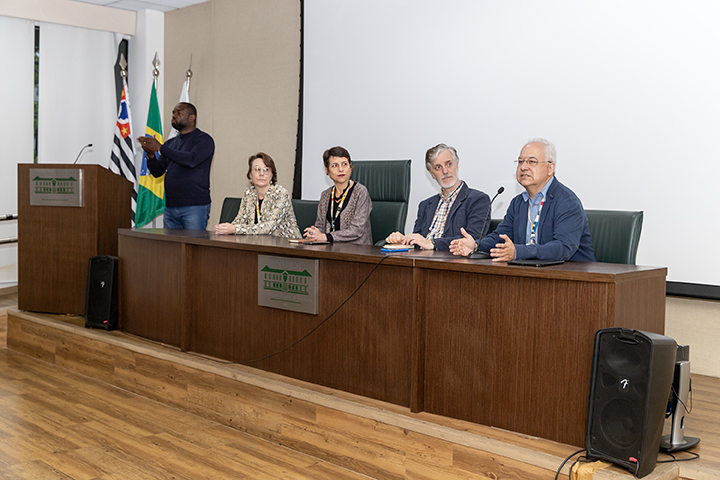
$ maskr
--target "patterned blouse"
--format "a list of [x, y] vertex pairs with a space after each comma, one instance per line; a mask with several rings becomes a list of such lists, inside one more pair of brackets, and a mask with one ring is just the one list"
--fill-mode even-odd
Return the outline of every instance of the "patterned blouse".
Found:
[[331, 201], [332, 187], [322, 192], [319, 202], [315, 225], [321, 232], [331, 235], [333, 242], [342, 242], [366, 245], [373, 245], [370, 218], [370, 214], [372, 210], [372, 202], [366, 187], [356, 181], [353, 193], [348, 199], [348, 205], [340, 212], [340, 230], [330, 232], [330, 224], [327, 220], [327, 213]]
[[236, 228], [236, 235], [267, 235], [291, 238], [301, 238], [301, 236], [293, 209], [289, 192], [283, 187], [279, 185], [271, 185], [265, 195], [260, 208], [261, 220], [255, 224], [256, 206], [258, 198], [255, 186], [249, 187], [244, 193], [241, 205], [237, 216], [232, 222]]

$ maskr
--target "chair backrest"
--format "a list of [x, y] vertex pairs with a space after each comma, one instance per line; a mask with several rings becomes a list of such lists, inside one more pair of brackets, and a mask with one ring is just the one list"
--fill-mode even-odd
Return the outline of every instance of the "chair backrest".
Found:
[[[635, 264], [644, 215], [642, 211], [585, 210], [588, 219], [594, 253], [597, 261], [607, 263]], [[493, 232], [503, 219], [491, 219], [488, 232]]]
[[241, 204], [243, 198], [226, 197], [223, 202], [220, 217], [219, 223], [231, 223], [235, 219], [238, 214]]
[[318, 200], [310, 200], [292, 199], [292, 203], [298, 226], [302, 234], [304, 229], [315, 224], [317, 214], [318, 204]]
[[635, 265], [644, 215], [642, 211], [585, 210], [588, 219], [594, 253], [598, 262], [627, 264]]
[[382, 244], [387, 236], [394, 231], [404, 231], [407, 216], [410, 192], [411, 170], [411, 160], [394, 160], [390, 161], [354, 161], [352, 178], [366, 187], [373, 202], [373, 207], [370, 217], [372, 227], [373, 243]]

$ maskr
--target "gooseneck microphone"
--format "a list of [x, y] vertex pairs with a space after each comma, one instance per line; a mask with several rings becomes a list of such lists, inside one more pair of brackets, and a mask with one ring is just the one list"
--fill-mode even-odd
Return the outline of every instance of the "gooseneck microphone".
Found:
[[[502, 185], [497, 191], [497, 192], [491, 200], [490, 205], [487, 212], [482, 226], [481, 233], [485, 231], [485, 226], [489, 218], [493, 203], [497, 196], [504, 192], [504, 188]], [[468, 256], [468, 258], [475, 259], [487, 259], [492, 257], [488, 254], [490, 253], [474, 251], [476, 252], [471, 252]], [[478, 244], [481, 239], [477, 239]]]
[[78, 155], [73, 163], [73, 165], [76, 164], [84, 150], [88, 148], [93, 146], [93, 144], [91, 143], [89, 144], [88, 144], [81, 149]]

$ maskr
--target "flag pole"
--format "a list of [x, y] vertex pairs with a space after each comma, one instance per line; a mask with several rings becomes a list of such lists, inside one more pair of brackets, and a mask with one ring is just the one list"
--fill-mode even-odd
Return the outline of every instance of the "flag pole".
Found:
[[[152, 72], [153, 82], [156, 91], [157, 93], [157, 85], [160, 72], [159, 70], [160, 62], [157, 51], [152, 62], [153, 68]], [[157, 228], [157, 217], [152, 218], [152, 227]]]
[[192, 69], [192, 54], [191, 52], [190, 59], [190, 63], [187, 71], [186, 72], [186, 93], [189, 98], [189, 90], [191, 79], [193, 74]]
[[134, 139], [132, 133], [131, 111], [127, 81], [127, 62], [122, 52], [118, 64], [121, 70], [120, 74], [123, 82], [123, 86], [116, 124], [115, 131], [113, 138], [113, 144], [110, 155], [109, 169], [114, 172], [133, 183], [131, 202], [131, 223], [134, 228], [135, 220], [137, 196], [138, 189], [136, 172]]

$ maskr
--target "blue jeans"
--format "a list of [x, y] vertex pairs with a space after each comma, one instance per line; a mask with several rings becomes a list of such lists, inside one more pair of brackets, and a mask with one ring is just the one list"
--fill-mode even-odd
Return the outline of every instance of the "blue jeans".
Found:
[[171, 229], [179, 229], [206, 230], [210, 212], [211, 203], [203, 206], [165, 207], [164, 220], [164, 228]]

